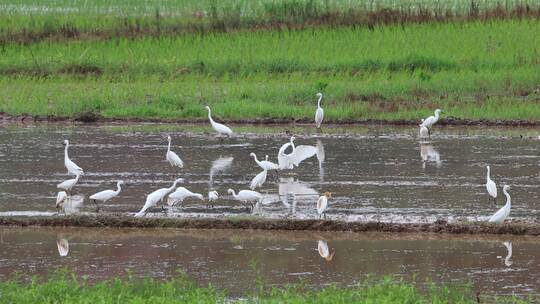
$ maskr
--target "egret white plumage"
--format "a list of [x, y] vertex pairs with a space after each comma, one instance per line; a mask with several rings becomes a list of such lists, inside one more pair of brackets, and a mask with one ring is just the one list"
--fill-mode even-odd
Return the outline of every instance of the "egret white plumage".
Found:
[[69, 251], [69, 243], [67, 239], [62, 237], [61, 238], [57, 238], [57, 248], [60, 256], [63, 257], [68, 255]]
[[326, 211], [328, 207], [328, 199], [331, 198], [331, 194], [330, 192], [326, 192], [321, 196], [320, 196], [317, 202], [317, 212], [319, 216], [319, 218], [323, 217], [326, 218], [325, 210]]
[[255, 190], [258, 187], [263, 187], [261, 186], [265, 183], [267, 176], [267, 169], [263, 169], [263, 171], [258, 174], [254, 177], [250, 183], [250, 188], [251, 190]]
[[66, 192], [65, 191], [61, 191], [57, 193], [56, 202], [55, 206], [58, 210], [58, 208], [62, 208], [64, 203], [68, 198], [68, 196]]
[[80, 177], [80, 174], [77, 174], [75, 178], [73, 179], [66, 180], [56, 186], [58, 187], [56, 188], [64, 190], [69, 194], [71, 194], [71, 190], [77, 183]]
[[511, 259], [512, 255], [512, 242], [506, 241], [502, 244], [506, 247], [507, 251], [507, 255], [504, 260], [504, 264], [508, 267], [512, 265], [513, 263]]
[[168, 140], [168, 147], [166, 155], [166, 160], [174, 167], [183, 168], [184, 164], [180, 157], [174, 152], [170, 150], [171, 146], [171, 137], [169, 136], [167, 136]]
[[89, 198], [95, 202], [99, 212], [99, 206], [97, 202], [98, 201], [102, 201], [100, 202], [104, 203], [116, 197], [120, 194], [121, 190], [121, 186], [124, 182], [120, 179], [117, 183], [117, 190], [104, 190], [96, 193], [90, 196]]
[[306, 159], [316, 155], [318, 151], [317, 147], [313, 146], [303, 145], [295, 146], [294, 143], [295, 137], [293, 136], [290, 140], [291, 145], [293, 149], [291, 153], [287, 155], [288, 160], [290, 164], [292, 164], [297, 167], [298, 167], [300, 163]]
[[434, 115], [430, 116], [424, 120], [421, 124], [421, 126], [427, 127], [429, 135], [431, 133], [431, 129], [434, 124], [439, 120], [441, 111], [440, 109], [436, 109], [434, 112]]
[[257, 158], [256, 154], [252, 152], [251, 154], [250, 152], [250, 156], [254, 158], [255, 162], [263, 169], [270, 170], [278, 170], [279, 168], [280, 167], [276, 164], [272, 162], [268, 161], [268, 155], [266, 155], [266, 159], [262, 161], [259, 161]]
[[84, 172], [82, 168], [81, 168], [72, 161], [71, 160], [68, 155], [69, 142], [68, 140], [64, 140], [65, 149], [64, 164], [68, 172], [69, 173], [73, 175], [84, 175]]
[[487, 172], [486, 180], [486, 184], [485, 184], [488, 194], [494, 199], [494, 203], [496, 203], [497, 193], [497, 188], [495, 183], [490, 177], [490, 165], [486, 166]]
[[205, 107], [208, 112], [208, 117], [212, 127], [217, 133], [221, 135], [225, 135], [229, 136], [233, 134], [233, 132], [230, 128], [223, 124], [215, 122], [212, 118], [211, 115], [211, 110], [209, 106], [207, 106]]
[[317, 108], [315, 115], [315, 121], [317, 129], [320, 129], [324, 116], [324, 111], [321, 105], [322, 97], [323, 99], [322, 92], [321, 94], [320, 92], [315, 95], [318, 97]]
[[429, 137], [429, 129], [425, 126], [423, 125], [424, 121], [424, 119], [421, 119], [421, 124], [419, 126], [419, 135], [420, 139], [424, 139]]
[[215, 201], [217, 201], [219, 197], [219, 195], [217, 191], [209, 191], [208, 194], [208, 201], [207, 208], [211, 206], [213, 208]]
[[503, 190], [503, 192], [507, 198], [506, 203], [503, 207], [496, 212], [489, 220], [489, 222], [499, 223], [503, 223], [506, 220], [510, 213], [511, 209], [511, 198], [508, 192], [507, 192], [510, 188], [510, 186], [506, 185], [504, 185]]
[[335, 254], [335, 250], [333, 249], [331, 253], [330, 252], [329, 247], [328, 249], [327, 241], [323, 240], [319, 240], [318, 243], [318, 251], [319, 255], [327, 261], [332, 261], [333, 258]]
[[285, 154], [286, 149], [290, 146], [291, 146], [291, 142], [286, 142], [288, 143], [283, 144], [279, 150], [278, 155], [278, 165], [280, 170], [293, 169], [294, 165], [290, 163], [287, 154]]
[[136, 214], [135, 213], [135, 217], [141, 217], [145, 215], [146, 215], [147, 211], [149, 208], [157, 206], [157, 203], [161, 201], [162, 203], [165, 196], [166, 196], [176, 188], [177, 183], [181, 181], [181, 179], [176, 179], [171, 187], [167, 188], [162, 188], [154, 191], [147, 196], [145, 204], [141, 210]]
[[201, 200], [205, 200], [202, 194], [198, 193], [194, 193], [184, 187], [178, 187], [175, 191], [168, 196], [167, 204], [170, 206], [177, 205], [175, 204], [181, 203], [186, 199], [192, 197], [197, 198]]
[[251, 207], [252, 212], [254, 207], [254, 202], [256, 203], [262, 201], [262, 195], [258, 192], [250, 190], [242, 190], [238, 192], [238, 194], [237, 195], [233, 189], [228, 189], [228, 193], [232, 195], [235, 199], [244, 203], [249, 203]]

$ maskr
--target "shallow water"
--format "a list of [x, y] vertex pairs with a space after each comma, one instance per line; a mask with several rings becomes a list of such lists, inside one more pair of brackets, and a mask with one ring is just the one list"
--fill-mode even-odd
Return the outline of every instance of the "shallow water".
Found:
[[[138, 277], [168, 278], [175, 276], [179, 270], [203, 285], [210, 283], [215, 287], [228, 289], [232, 296], [239, 296], [255, 288], [255, 280], [258, 272], [266, 285], [273, 286], [302, 281], [310, 286], [319, 287], [332, 283], [348, 286], [364, 282], [369, 275], [381, 276], [394, 275], [410, 280], [415, 276], [419, 285], [423, 286], [427, 278], [437, 282], [462, 284], [470, 281], [474, 289], [484, 294], [538, 294], [540, 290], [540, 243], [538, 238], [509, 236], [458, 236], [425, 234], [343, 233], [283, 232], [239, 230], [113, 229], [53, 228], [5, 228], [0, 228], [0, 278], [11, 277], [17, 271], [27, 277], [38, 274], [47, 274], [60, 267], [67, 267], [94, 280], [129, 274]], [[328, 246], [328, 256], [324, 253]]]
[[[0, 128], [0, 215], [53, 215], [57, 184], [69, 178], [63, 165], [63, 139], [70, 139], [70, 156], [86, 173], [73, 191], [73, 198], [65, 212], [96, 212], [95, 206], [87, 197], [98, 191], [115, 188], [116, 180], [123, 179], [126, 183], [120, 196], [102, 206], [102, 212], [137, 212], [143, 205], [147, 194], [156, 189], [170, 186], [176, 176], [183, 179], [180, 185], [206, 196], [209, 189], [216, 189], [222, 197], [213, 209], [207, 209], [204, 201], [188, 200], [176, 208], [166, 208], [169, 216], [219, 216], [249, 212], [245, 206], [234, 201], [227, 194], [227, 189], [247, 189], [251, 178], [261, 171], [248, 154], [254, 151], [260, 159], [268, 153], [271, 161], [277, 162], [277, 151], [293, 132], [297, 136], [296, 145], [316, 145], [325, 156], [308, 158], [296, 170], [269, 173], [267, 181], [259, 191], [265, 195], [264, 203], [258, 213], [266, 217], [281, 217], [312, 218], [316, 216], [314, 207], [318, 194], [328, 190], [333, 193], [328, 214], [329, 218], [348, 220], [374, 220], [402, 222], [426, 222], [442, 217], [450, 219], [485, 220], [504, 204], [502, 183], [511, 184], [512, 208], [511, 218], [534, 220], [540, 216], [540, 150], [539, 129], [460, 128], [436, 128], [430, 143], [420, 143], [416, 137], [416, 129], [373, 126], [354, 128], [327, 128], [328, 135], [314, 135], [309, 127], [236, 127], [241, 134], [230, 139], [219, 140], [203, 126], [169, 125], [158, 124], [85, 126], [44, 124], [24, 126], [17, 125]], [[484, 184], [486, 163], [491, 165], [493, 179], [499, 187], [498, 205], [489, 202]], [[179, 154], [185, 164], [184, 169], [174, 170], [165, 160], [167, 145], [166, 134], [173, 136], [172, 150]], [[158, 208], [149, 216], [162, 214]]]

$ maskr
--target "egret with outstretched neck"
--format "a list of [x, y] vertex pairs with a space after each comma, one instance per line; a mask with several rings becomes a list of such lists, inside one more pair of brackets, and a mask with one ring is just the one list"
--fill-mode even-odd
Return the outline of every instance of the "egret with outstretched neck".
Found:
[[170, 165], [174, 167], [183, 168], [184, 164], [180, 157], [174, 152], [170, 150], [171, 146], [171, 136], [167, 136], [168, 140], [168, 147], [166, 155], [166, 159], [170, 164]]
[[178, 187], [174, 192], [170, 194], [168, 198], [167, 203], [169, 206], [173, 206], [179, 203], [181, 203], [186, 199], [192, 197], [202, 200], [204, 200], [204, 198], [202, 194], [198, 193], [194, 193], [184, 187]]
[[89, 197], [96, 205], [97, 209], [98, 212], [99, 210], [99, 206], [97, 202], [98, 201], [102, 201], [100, 202], [104, 203], [116, 197], [120, 194], [121, 190], [121, 186], [124, 182], [120, 179], [117, 183], [117, 190], [106, 190], [98, 192], [94, 194]]
[[497, 188], [495, 183], [490, 177], [490, 165], [486, 166], [487, 172], [486, 180], [486, 184], [485, 184], [488, 194], [494, 199], [494, 203], [496, 203], [497, 193]]
[[80, 176], [80, 174], [78, 174], [77, 173], [76, 178], [67, 180], [57, 185], [57, 188], [60, 189], [65, 190], [70, 196], [71, 194], [71, 189], [76, 185], [79, 180]]
[[254, 202], [256, 203], [261, 201], [262, 199], [262, 195], [258, 192], [250, 190], [241, 190], [237, 195], [233, 189], [228, 189], [228, 193], [232, 195], [235, 199], [244, 203], [249, 203], [251, 207], [251, 211], [253, 211], [254, 207]]
[[231, 136], [233, 133], [233, 132], [230, 128], [223, 124], [215, 122], [212, 118], [211, 114], [211, 110], [209, 106], [207, 106], [205, 107], [208, 112], [208, 118], [210, 122], [212, 127], [218, 134], [223, 135]]
[[499, 223], [503, 223], [508, 217], [510, 213], [511, 209], [511, 198], [508, 192], [507, 192], [510, 188], [510, 186], [506, 185], [504, 185], [503, 189], [503, 193], [504, 193], [507, 199], [506, 204], [493, 215], [489, 220], [489, 222]]
[[318, 97], [317, 108], [315, 115], [315, 121], [317, 129], [321, 130], [320, 129], [324, 118], [324, 111], [322, 107], [321, 108], [321, 103], [323, 96], [320, 92], [315, 95]]
[[72, 161], [71, 160], [68, 155], [69, 142], [68, 140], [64, 140], [65, 150], [64, 164], [68, 172], [69, 173], [73, 175], [84, 175], [84, 172], [82, 168], [81, 168]]
[[254, 158], [255, 162], [263, 169], [268, 170], [278, 170], [279, 168], [280, 167], [276, 164], [272, 162], [268, 161], [268, 155], [266, 155], [266, 160], [260, 161], [257, 158], [256, 154], [252, 152], [251, 154], [250, 152], [250, 156]]
[[167, 188], [162, 188], [154, 191], [147, 196], [145, 204], [141, 210], [136, 214], [135, 213], [135, 217], [141, 217], [145, 215], [146, 215], [148, 209], [152, 207], [157, 206], [157, 203], [161, 201], [162, 203], [165, 196], [166, 196], [176, 188], [177, 183], [181, 181], [181, 179], [176, 179], [171, 187]]

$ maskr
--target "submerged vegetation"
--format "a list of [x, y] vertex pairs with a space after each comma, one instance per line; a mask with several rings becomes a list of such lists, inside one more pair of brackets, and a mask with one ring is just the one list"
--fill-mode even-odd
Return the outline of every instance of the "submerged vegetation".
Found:
[[[46, 279], [35, 277], [28, 283], [20, 279], [12, 279], [0, 282], [0, 303], [33, 303], [37, 300], [41, 303], [167, 303], [361, 303], [478, 303], [481, 299], [481, 295], [475, 294], [469, 286], [438, 286], [433, 283], [427, 283], [427, 290], [421, 290], [415, 285], [395, 278], [371, 279], [358, 286], [346, 288], [331, 285], [316, 291], [301, 285], [294, 285], [283, 287], [265, 288], [262, 280], [257, 280], [257, 286], [254, 292], [248, 292], [240, 298], [229, 297], [226, 291], [219, 290], [211, 286], [207, 287], [199, 287], [184, 276], [166, 281], [150, 279], [136, 279], [129, 276], [124, 279], [118, 278], [89, 284], [88, 280], [66, 271], [59, 271]], [[489, 303], [532, 303], [515, 297], [502, 297], [496, 298], [490, 297]]]
[[219, 119], [312, 119], [317, 91], [324, 92], [325, 121], [378, 119], [383, 120], [413, 120], [425, 116], [437, 107], [444, 108], [443, 117], [482, 120], [540, 120], [540, 36], [540, 5], [534, 1], [483, 1], [417, 2], [383, 1], [376, 5], [371, 1], [264, 0], [254, 1], [200, 1], [182, 0], [168, 1], [158, 7], [144, 0], [122, 1], [114, 5], [99, 1], [42, 1], [37, 4], [20, 0], [4, 2], [0, 17], [0, 110], [12, 114], [49, 115], [71, 117], [89, 114], [93, 117], [191, 119], [205, 117], [204, 105], [211, 105]]

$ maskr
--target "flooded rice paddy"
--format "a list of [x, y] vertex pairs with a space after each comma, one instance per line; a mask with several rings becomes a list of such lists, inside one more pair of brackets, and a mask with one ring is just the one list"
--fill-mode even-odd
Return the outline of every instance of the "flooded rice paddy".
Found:
[[[63, 164], [63, 139], [70, 139], [70, 158], [85, 170], [85, 174], [73, 190], [73, 197], [66, 207], [66, 213], [95, 213], [97, 207], [87, 198], [93, 193], [107, 189], [115, 189], [117, 179], [126, 181], [120, 196], [102, 206], [100, 212], [134, 214], [144, 205], [146, 195], [156, 189], [170, 186], [175, 178], [182, 178], [180, 185], [206, 196], [210, 189], [217, 190], [221, 196], [212, 209], [207, 209], [205, 201], [189, 199], [175, 208], [166, 206], [165, 213], [158, 208], [151, 210], [150, 216], [220, 217], [248, 213], [246, 206], [233, 200], [227, 193], [228, 187], [237, 190], [247, 189], [251, 179], [261, 171], [249, 155], [253, 151], [261, 160], [266, 154], [275, 163], [280, 146], [288, 141], [291, 134], [296, 135], [295, 145], [311, 145], [317, 147], [317, 154], [301, 163], [295, 170], [269, 172], [266, 183], [257, 190], [264, 195], [264, 202], [258, 212], [259, 216], [278, 218], [316, 218], [315, 206], [318, 195], [326, 191], [333, 192], [327, 218], [349, 221], [432, 222], [441, 217], [450, 221], [461, 219], [484, 221], [505, 203], [501, 188], [504, 183], [511, 185], [512, 206], [511, 219], [536, 221], [540, 215], [540, 129], [521, 128], [435, 127], [431, 141], [422, 143], [416, 137], [417, 128], [406, 128], [374, 126], [350, 128], [344, 127], [326, 127], [326, 133], [316, 135], [311, 127], [232, 127], [240, 134], [228, 139], [219, 139], [204, 126], [147, 124], [89, 126], [44, 124], [27, 126], [11, 125], [0, 129], [0, 215], [53, 215], [57, 184], [69, 177]], [[484, 184], [487, 164], [491, 165], [491, 176], [499, 188], [498, 205], [489, 202]], [[172, 149], [185, 161], [184, 169], [173, 169], [165, 159], [167, 147], [166, 134], [172, 135]]]
[[267, 286], [281, 286], [285, 284], [302, 282], [310, 287], [319, 287], [334, 283], [345, 286], [362, 283], [370, 276], [399, 276], [411, 281], [414, 276], [418, 285], [424, 286], [427, 278], [435, 282], [462, 284], [469, 281], [475, 290], [484, 294], [531, 295], [540, 293], [540, 242], [535, 237], [465, 235], [455, 236], [427, 234], [347, 233], [281, 232], [241, 230], [110, 229], [59, 228], [0, 228], [0, 278], [9, 278], [17, 271], [27, 278], [33, 275], [46, 275], [61, 267], [67, 267], [79, 274], [88, 276], [91, 281], [118, 276], [150, 277], [162, 279], [177, 276], [180, 270], [202, 285], [211, 283], [215, 287], [228, 290], [232, 296], [238, 296], [254, 290], [256, 279], [260, 277]]

